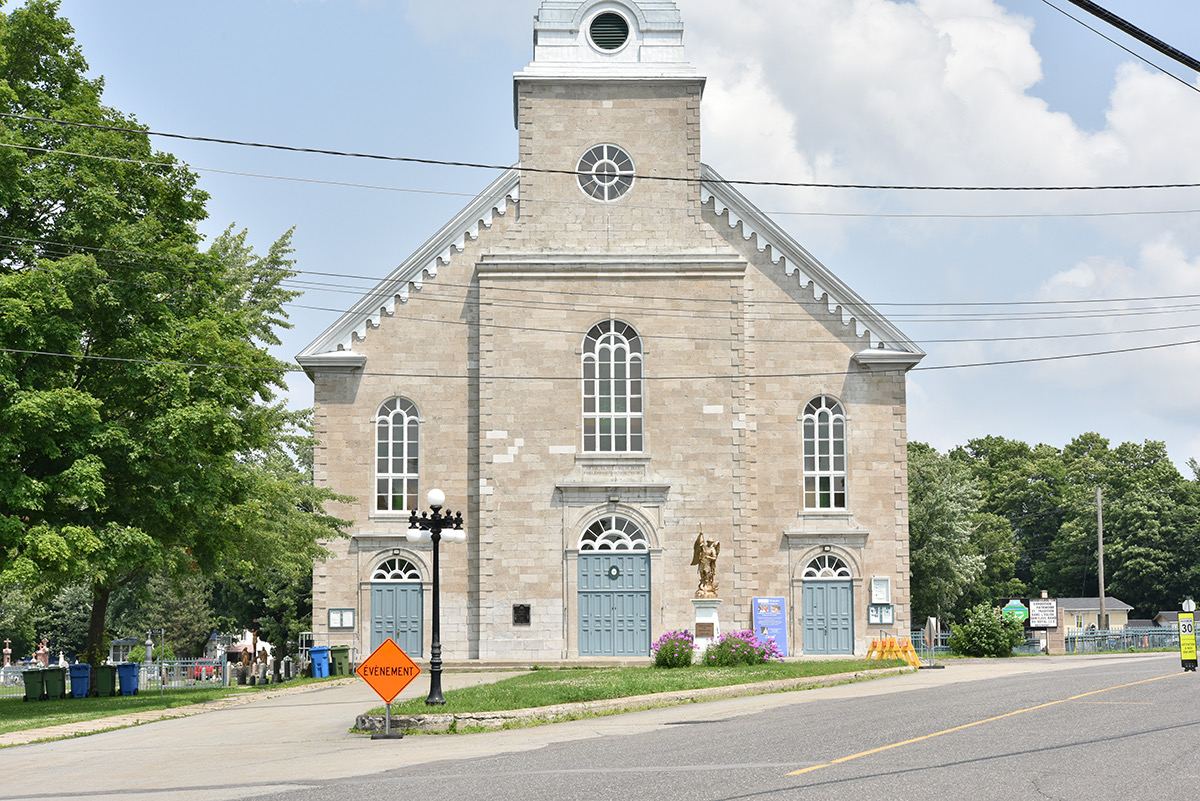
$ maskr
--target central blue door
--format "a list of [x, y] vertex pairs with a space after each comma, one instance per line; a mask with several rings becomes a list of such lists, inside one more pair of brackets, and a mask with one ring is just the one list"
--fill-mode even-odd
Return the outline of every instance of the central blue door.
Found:
[[422, 584], [412, 582], [396, 583], [371, 583], [371, 648], [372, 652], [390, 636], [411, 658], [422, 656], [422, 631], [423, 615]]
[[650, 557], [648, 553], [603, 553], [580, 553], [578, 560], [579, 650], [580, 656], [647, 656], [650, 652]]
[[828, 654], [853, 654], [853, 597], [851, 581], [804, 581], [802, 592], [802, 643], [805, 654], [813, 655]]

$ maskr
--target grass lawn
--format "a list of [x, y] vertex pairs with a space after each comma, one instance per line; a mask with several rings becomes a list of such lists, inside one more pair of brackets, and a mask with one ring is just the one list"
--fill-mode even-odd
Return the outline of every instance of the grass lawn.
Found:
[[207, 687], [166, 691], [161, 698], [156, 691], [141, 693], [137, 695], [25, 702], [20, 697], [0, 699], [0, 734], [68, 723], [87, 721], [135, 712], [171, 709], [210, 702], [226, 697], [308, 684], [329, 682], [336, 679], [299, 679], [290, 680], [285, 684], [248, 687]]
[[[628, 668], [576, 668], [540, 670], [487, 685], [457, 689], [444, 694], [448, 703], [443, 707], [428, 707], [421, 698], [392, 705], [392, 715], [489, 712], [532, 708], [567, 703], [603, 700], [660, 693], [847, 673], [906, 665], [902, 660], [839, 660], [832, 661], [790, 662], [728, 668], [693, 667], [680, 669]], [[381, 706], [369, 714], [383, 714], [385, 709]]]

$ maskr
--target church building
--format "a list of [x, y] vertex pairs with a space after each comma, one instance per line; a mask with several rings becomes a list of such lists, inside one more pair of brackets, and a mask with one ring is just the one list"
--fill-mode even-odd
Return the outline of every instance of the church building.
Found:
[[318, 642], [352, 646], [362, 658], [389, 636], [413, 657], [429, 657], [434, 578], [431, 547], [406, 539], [410, 511], [428, 511], [426, 492], [437, 487], [465, 521], [466, 542], [440, 545], [441, 640], [446, 661], [645, 657], [662, 632], [694, 628], [698, 570], [691, 562], [699, 533], [721, 546], [714, 573], [721, 631], [750, 628], [769, 609], [791, 655], [864, 654], [877, 631], [908, 632], [910, 617], [906, 434], [906, 374], [925, 354], [701, 159], [701, 103], [706, 79], [685, 59], [683, 22], [673, 0], [544, 0], [534, 19], [534, 60], [513, 78], [518, 161], [297, 357], [315, 385], [316, 482], [356, 501], [330, 509], [353, 522], [349, 538], [328, 543], [335, 556], [314, 566], [313, 623]]

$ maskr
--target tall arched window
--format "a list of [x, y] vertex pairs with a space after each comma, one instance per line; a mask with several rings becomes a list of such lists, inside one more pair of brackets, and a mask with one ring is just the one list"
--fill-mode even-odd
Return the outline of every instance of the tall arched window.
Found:
[[843, 407], [835, 398], [823, 396], [812, 400], [806, 407], [803, 420], [805, 509], [847, 509], [846, 421]]
[[642, 343], [636, 331], [628, 324], [610, 320], [594, 326], [585, 339], [583, 351], [583, 451], [594, 453], [641, 453], [644, 449], [643, 412], [643, 368]]
[[380, 407], [375, 420], [376, 430], [376, 457], [377, 511], [411, 511], [418, 509], [419, 441], [419, 416], [415, 405], [406, 399], [393, 398]]

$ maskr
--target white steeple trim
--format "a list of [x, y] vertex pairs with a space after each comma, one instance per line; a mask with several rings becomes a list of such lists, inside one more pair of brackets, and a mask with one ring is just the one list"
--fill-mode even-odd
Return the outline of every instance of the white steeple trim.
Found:
[[[855, 325], [855, 336], [868, 337], [868, 349], [861, 354], [860, 363], [881, 366], [885, 363], [915, 365], [926, 353], [881, 314], [840, 280], [795, 240], [708, 165], [703, 164], [701, 170], [701, 201], [706, 205], [711, 199], [716, 215], [725, 217], [731, 230], [741, 229], [741, 235], [747, 241], [755, 240], [758, 251], [765, 254], [770, 247], [768, 258], [775, 264], [783, 263], [786, 276], [797, 274], [801, 288], [810, 286], [814, 300], [825, 303], [830, 314], [839, 316], [843, 326]], [[890, 361], [880, 358], [884, 352], [891, 356]]]
[[508, 213], [510, 203], [519, 204], [520, 173], [516, 168], [511, 168], [504, 173], [449, 222], [319, 337], [301, 352], [297, 359], [302, 366], [324, 366], [329, 359], [320, 357], [333, 353], [352, 351], [355, 341], [364, 339], [369, 329], [378, 328], [384, 317], [394, 315], [398, 303], [407, 303], [413, 290], [420, 291], [427, 280], [436, 280], [440, 266], [448, 264], [454, 254], [462, 252], [468, 242], [476, 240], [484, 229], [490, 229], [495, 216]]
[[[534, 20], [534, 58], [524, 71], [516, 75], [516, 80], [553, 78], [624, 79], [656, 79], [671, 78], [702, 79], [698, 72], [687, 62], [683, 46], [683, 22], [674, 0], [544, 0]], [[629, 25], [629, 40], [624, 46], [610, 51], [602, 50], [593, 45], [589, 37], [590, 25], [597, 16], [606, 13], [619, 14]]]

